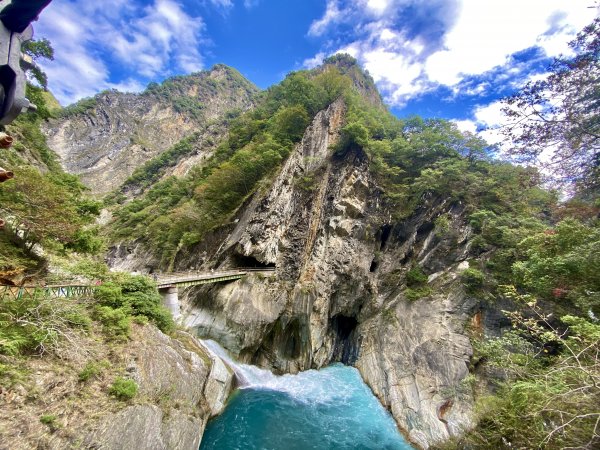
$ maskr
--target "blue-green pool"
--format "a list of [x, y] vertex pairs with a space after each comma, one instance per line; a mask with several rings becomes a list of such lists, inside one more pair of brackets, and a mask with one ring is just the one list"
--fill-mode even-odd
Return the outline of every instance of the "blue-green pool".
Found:
[[400, 435], [390, 414], [385, 410], [362, 380], [357, 369], [337, 364], [318, 371], [311, 370], [294, 375], [275, 376], [268, 372], [249, 366], [238, 365], [248, 386], [236, 391], [222, 414], [208, 423], [200, 446], [200, 450], [233, 450], [237, 449], [284, 450], [399, 449], [413, 449]]

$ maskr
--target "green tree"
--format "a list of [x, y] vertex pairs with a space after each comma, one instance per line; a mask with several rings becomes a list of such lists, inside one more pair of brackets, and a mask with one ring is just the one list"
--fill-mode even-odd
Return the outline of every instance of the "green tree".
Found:
[[30, 166], [22, 166], [15, 169], [16, 177], [0, 185], [0, 204], [7, 217], [10, 217], [9, 226], [15, 233], [19, 231], [23, 233], [23, 240], [31, 245], [50, 239], [57, 241], [64, 244], [77, 246], [77, 240], [82, 246], [80, 250], [98, 251], [100, 245], [94, 237], [82, 231], [81, 227], [91, 222], [98, 211], [98, 203], [82, 197], [84, 188], [75, 176], [64, 174], [41, 174], [38, 169]]
[[296, 105], [295, 106], [285, 107], [280, 109], [273, 118], [273, 133], [280, 141], [289, 140], [293, 142], [298, 142], [302, 137], [306, 128], [309, 124], [310, 118], [303, 105]]
[[529, 292], [547, 300], [552, 300], [571, 310], [575, 307], [580, 314], [586, 314], [590, 310], [595, 315], [600, 315], [600, 280], [597, 274], [597, 269], [600, 265], [600, 227], [586, 225], [574, 219], [566, 219], [553, 227], [529, 236], [520, 242], [517, 247], [522, 256], [513, 266], [513, 272], [520, 287], [525, 288]]
[[600, 19], [596, 19], [593, 23], [584, 28], [570, 45], [575, 54], [572, 58], [561, 57], [556, 59], [550, 68], [550, 74], [546, 79], [529, 83], [516, 94], [504, 100], [504, 111], [510, 122], [503, 130], [505, 135], [512, 140], [513, 146], [510, 152], [518, 161], [542, 164], [550, 170], [557, 181], [563, 183], [575, 190], [597, 192], [599, 187], [600, 163]]
[[[38, 59], [54, 60], [54, 50], [51, 45], [51, 43], [46, 39], [44, 38], [40, 40], [30, 40], [23, 43], [21, 47], [22, 52], [31, 57], [35, 63]], [[33, 77], [45, 91], [47, 88], [47, 75], [36, 64], [30, 69]]]

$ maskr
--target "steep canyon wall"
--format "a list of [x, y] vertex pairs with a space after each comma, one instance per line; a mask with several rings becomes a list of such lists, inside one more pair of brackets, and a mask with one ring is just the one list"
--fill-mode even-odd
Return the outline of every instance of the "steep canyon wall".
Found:
[[[468, 266], [470, 230], [466, 224], [461, 205], [445, 203], [443, 199], [425, 199], [413, 215], [400, 222], [390, 221], [390, 212], [383, 207], [382, 195], [369, 170], [368, 156], [358, 147], [339, 155], [335, 150], [345, 115], [345, 103], [341, 99], [318, 114], [268, 190], [256, 194], [239, 214], [236, 225], [205, 264], [223, 268], [240, 266], [275, 267], [271, 275], [255, 275], [231, 284], [185, 290], [187, 325], [197, 329], [200, 334], [218, 340], [242, 360], [284, 372], [290, 372], [321, 367], [333, 361], [356, 365], [374, 392], [391, 411], [400, 426], [414, 442], [423, 447], [457, 433], [470, 423], [471, 393], [465, 381], [472, 352], [466, 328], [479, 303], [464, 292], [457, 275]], [[417, 264], [430, 276], [426, 295], [416, 300], [407, 294], [406, 273]], [[450, 218], [449, 229], [444, 235], [434, 228], [434, 219], [443, 214]], [[179, 264], [192, 265], [192, 257]]]

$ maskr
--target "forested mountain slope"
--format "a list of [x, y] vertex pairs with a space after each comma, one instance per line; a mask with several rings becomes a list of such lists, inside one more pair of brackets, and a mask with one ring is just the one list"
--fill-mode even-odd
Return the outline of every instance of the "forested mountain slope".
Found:
[[[199, 431], [222, 404], [208, 401], [226, 395], [232, 378], [227, 373], [218, 380], [203, 350], [182, 336], [179, 344], [161, 336], [152, 326], [177, 336], [149, 278], [110, 273], [101, 262], [83, 254], [98, 252], [114, 268], [143, 272], [244, 267], [270, 268], [270, 275], [257, 274], [226, 284], [194, 287], [180, 292], [185, 324], [201, 336], [218, 340], [241, 360], [282, 372], [294, 372], [338, 362], [354, 365], [412, 442], [421, 447], [532, 448], [594, 447], [598, 442], [600, 307], [598, 205], [589, 197], [560, 202], [558, 193], [544, 189], [538, 170], [499, 161], [489, 144], [443, 120], [414, 117], [397, 119], [385, 108], [371, 78], [348, 55], [336, 55], [314, 70], [293, 72], [280, 83], [260, 93], [225, 66], [149, 88], [138, 96], [106, 92], [42, 124], [52, 149], [55, 145], [64, 167], [82, 175], [95, 194], [107, 193], [103, 204], [113, 218], [98, 229], [92, 223], [100, 207], [73, 175], [63, 173], [39, 130], [43, 115], [14, 126], [24, 147], [3, 153], [3, 165], [24, 166], [43, 189], [48, 216], [30, 218], [28, 187], [11, 180], [0, 185], [3, 214], [24, 219], [10, 222], [2, 259], [4, 271], [19, 270], [22, 278], [38, 269], [44, 279], [48, 260], [81, 279], [103, 281], [95, 297], [73, 305], [49, 342], [42, 339], [56, 308], [40, 309], [39, 303], [3, 303], [0, 309], [0, 375], [6, 384], [33, 389], [29, 356], [49, 352], [40, 360], [55, 372], [62, 357], [70, 364], [63, 379], [91, 371], [82, 394], [70, 388], [65, 395], [79, 405], [94, 391], [106, 407], [102, 418], [86, 418], [84, 436], [52, 427], [73, 414], [58, 410], [22, 439], [46, 439], [59, 445], [85, 437], [90, 443], [114, 445], [118, 437], [108, 429], [111, 423], [136, 424], [129, 429], [164, 447], [174, 435], [156, 425], [168, 420], [187, 441], [196, 444], [199, 436], [188, 431], [189, 419]], [[190, 399], [177, 390], [177, 402], [165, 397], [162, 381], [172, 376], [220, 383], [221, 391], [202, 391], [200, 418], [194, 408], [179, 410], [177, 405]], [[161, 377], [155, 382], [146, 376], [153, 367], [127, 362], [148, 353], [147, 342], [156, 343], [171, 356], [161, 359]], [[84, 356], [60, 353], [72, 334], [90, 337]], [[42, 310], [42, 319], [22, 328], [14, 320]], [[169, 367], [191, 360], [188, 373], [173, 375]], [[34, 254], [32, 241], [49, 250], [46, 255]], [[96, 354], [105, 366], [87, 367]], [[142, 397], [125, 389], [139, 383]], [[149, 426], [160, 431], [146, 435], [139, 431]], [[131, 382], [113, 388], [119, 377]]]
[[[160, 84], [151, 84], [142, 94], [125, 94], [115, 91], [107, 91], [65, 108], [56, 119], [52, 119], [44, 127], [49, 147], [58, 154], [61, 165], [70, 173], [79, 175], [84, 183], [96, 194], [105, 194], [117, 188], [138, 168], [154, 158], [159, 158], [171, 149], [171, 154], [162, 158], [169, 159], [160, 169], [178, 170], [183, 175], [194, 162], [198, 162], [210, 155], [224, 131], [224, 123], [228, 115], [234, 115], [251, 107], [259, 90], [232, 68], [222, 65], [218, 65], [209, 70], [190, 75], [171, 78]], [[184, 149], [173, 152], [172, 147], [187, 137]], [[183, 159], [190, 160], [187, 165], [176, 168]]]
[[[232, 374], [220, 360], [212, 360], [208, 351], [189, 334], [176, 330], [169, 312], [161, 306], [161, 299], [152, 280], [121, 273], [110, 273], [103, 261], [105, 246], [95, 222], [102, 206], [77, 176], [64, 171], [57, 156], [48, 146], [41, 128], [62, 112], [48, 109], [47, 96], [40, 87], [28, 84], [27, 95], [38, 107], [37, 112], [23, 115], [3, 130], [15, 140], [12, 147], [0, 149], [0, 167], [13, 176], [2, 176], [0, 193], [0, 447], [13, 449], [48, 448], [120, 448], [124, 445], [146, 448], [197, 448], [207, 419], [221, 411], [232, 385]], [[73, 286], [86, 286], [85, 290], [74, 290]], [[46, 288], [56, 284], [63, 288]]]

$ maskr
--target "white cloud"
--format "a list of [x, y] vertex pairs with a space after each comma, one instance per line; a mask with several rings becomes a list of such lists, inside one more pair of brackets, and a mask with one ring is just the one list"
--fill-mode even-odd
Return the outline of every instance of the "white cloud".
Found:
[[260, 0], [244, 0], [244, 7], [247, 9], [251, 9], [257, 6], [260, 2]]
[[499, 101], [496, 101], [484, 106], [477, 106], [474, 111], [474, 115], [477, 123], [489, 127], [496, 126], [504, 122], [504, 115], [502, 111], [503, 104]]
[[320, 52], [312, 58], [307, 59], [303, 61], [302, 66], [303, 67], [307, 69], [311, 69], [320, 65], [323, 61], [326, 56], [325, 52]]
[[[313, 36], [332, 35], [336, 38], [327, 42], [343, 42], [326, 53], [334, 53], [346, 50], [358, 59], [376, 80], [387, 101], [399, 107], [409, 99], [442, 85], [457, 93], [479, 95], [494, 87], [491, 83], [472, 86], [463, 83], [467, 78], [487, 74], [493, 70], [495, 83], [516, 76], [525, 77], [529, 68], [512, 57], [515, 53], [538, 46], [548, 58], [568, 53], [568, 44], [580, 29], [592, 21], [598, 12], [597, 8], [589, 8], [590, 0], [453, 0], [421, 2], [417, 0], [328, 0], [325, 14], [310, 25], [309, 34]], [[354, 25], [354, 34], [347, 36], [348, 25]], [[336, 36], [339, 23], [345, 25]]]
[[393, 2], [392, 0], [367, 0], [366, 5], [368, 10], [375, 14], [376, 16], [380, 16], [385, 13], [388, 8], [390, 7]]
[[[566, 49], [566, 44], [580, 28], [592, 20], [595, 14], [587, 8], [587, 0], [570, 0], [567, 5], [563, 0], [506, 0], [496, 1], [464, 0], [461, 13], [454, 27], [446, 35], [444, 41], [445, 48], [428, 57], [425, 66], [429, 79], [440, 84], [453, 85], [462, 80], [465, 75], [480, 74], [510, 62], [510, 55], [536, 45], [540, 46], [548, 56], [556, 56]], [[553, 34], [547, 34], [551, 25], [561, 25]], [[559, 24], [549, 22], [559, 16]], [[561, 46], [556, 44], [562, 42]]]
[[[56, 59], [52, 62], [41, 62], [42, 68], [48, 73], [50, 88], [62, 104], [68, 104], [82, 97], [93, 95], [100, 90], [121, 87], [130, 91], [139, 91], [145, 83], [158, 76], [196, 71], [202, 69], [202, 57], [199, 51], [204, 24], [201, 18], [188, 15], [176, 0], [156, 0], [151, 4], [144, 7], [139, 1], [111, 0], [100, 2], [90, 2], [83, 0], [72, 0], [53, 3], [44, 11], [38, 23], [34, 25], [39, 36], [48, 38], [55, 49]], [[215, 1], [225, 7], [230, 1]]]
[[500, 144], [506, 140], [501, 133], [500, 128], [506, 123], [506, 119], [502, 111], [503, 105], [501, 101], [495, 101], [486, 105], [480, 105], [475, 107], [473, 111], [474, 119], [452, 120], [457, 126], [460, 131], [477, 134], [491, 144]]
[[364, 66], [385, 91], [389, 92], [392, 103], [401, 102], [403, 97], [413, 95], [423, 88], [422, 84], [419, 81], [422, 71], [422, 65], [417, 63], [412, 62], [410, 58], [405, 55], [380, 48], [377, 49], [364, 51], [361, 56], [364, 62]]
[[358, 58], [361, 53], [361, 51], [358, 43], [353, 43], [339, 49], [334, 53], [339, 54], [337, 53], [343, 54], [347, 54], [355, 58]]
[[138, 80], [132, 78], [125, 80], [118, 83], [110, 83], [109, 86], [110, 89], [115, 89], [121, 92], [129, 92], [134, 93], [139, 92], [145, 89], [146, 85], [142, 83]]
[[463, 132], [476, 133], [477, 129], [477, 125], [475, 121], [466, 119], [464, 120], [451, 120], [451, 122], [455, 123], [458, 129]]
[[338, 22], [343, 16], [343, 12], [339, 9], [337, 0], [327, 0], [326, 9], [324, 16], [320, 19], [312, 23], [309, 29], [308, 34], [311, 36], [321, 36], [331, 24]]

